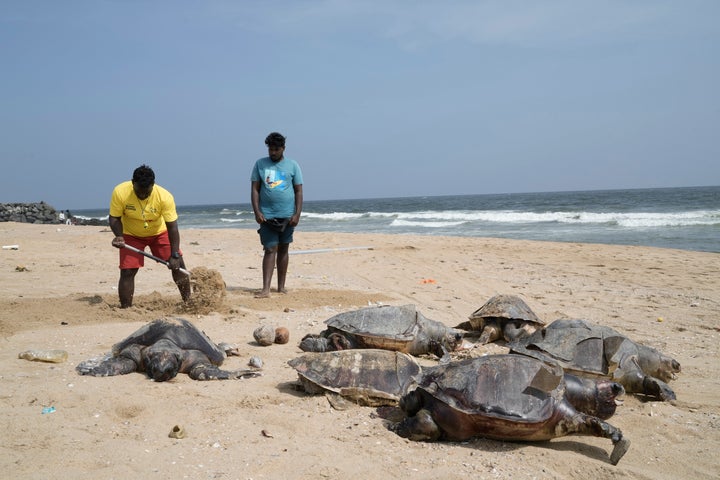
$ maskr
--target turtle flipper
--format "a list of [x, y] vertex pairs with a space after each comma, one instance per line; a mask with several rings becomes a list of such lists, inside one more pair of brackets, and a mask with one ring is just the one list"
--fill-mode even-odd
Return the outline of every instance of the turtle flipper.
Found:
[[438, 440], [442, 434], [440, 427], [436, 424], [430, 412], [425, 409], [421, 409], [415, 415], [407, 417], [391, 429], [400, 436], [415, 441], [431, 441]]
[[668, 384], [657, 378], [644, 374], [638, 363], [637, 355], [633, 355], [624, 357], [619, 368], [613, 373], [613, 379], [622, 384], [627, 392], [644, 394], [664, 401], [675, 400], [676, 396], [674, 392]]
[[229, 378], [236, 379], [255, 378], [263, 375], [259, 370], [255, 369], [244, 369], [241, 370], [230, 371], [231, 377]]
[[200, 381], [215, 380], [223, 380], [258, 377], [262, 374], [256, 370], [247, 369], [245, 370], [230, 371], [221, 369], [218, 367], [209, 363], [198, 363], [192, 367], [188, 373], [191, 379]]
[[645, 376], [643, 380], [643, 392], [644, 394], [658, 398], [663, 401], [669, 401], [676, 400], [676, 395], [670, 386], [666, 383], [656, 378], [649, 376]]
[[502, 331], [499, 325], [495, 323], [488, 322], [484, 327], [481, 334], [480, 338], [478, 342], [479, 344], [483, 345], [494, 342], [502, 337]]
[[610, 458], [612, 465], [616, 465], [628, 450], [630, 446], [630, 442], [627, 438], [623, 438], [613, 444], [615, 445], [611, 453]]
[[630, 445], [630, 441], [624, 437], [620, 429], [596, 417], [578, 412], [578, 416], [574, 419], [578, 428], [575, 433], [584, 433], [594, 435], [598, 437], [611, 439], [614, 446], [610, 456], [610, 462], [615, 466], [628, 450]]
[[90, 359], [79, 363], [76, 367], [76, 371], [81, 375], [86, 375], [102, 377], [110, 376], [123, 375], [137, 371], [137, 364], [131, 359], [123, 357], [115, 357], [111, 354], [107, 354], [101, 357]]

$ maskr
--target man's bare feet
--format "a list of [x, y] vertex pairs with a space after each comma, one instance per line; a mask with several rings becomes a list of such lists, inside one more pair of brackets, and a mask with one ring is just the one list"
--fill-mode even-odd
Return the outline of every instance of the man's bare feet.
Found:
[[285, 294], [289, 293], [287, 292], [289, 291], [285, 288], [281, 288], [283, 289], [278, 288], [278, 293]]
[[261, 291], [254, 295], [255, 298], [269, 298], [270, 296], [270, 292], [268, 291]]

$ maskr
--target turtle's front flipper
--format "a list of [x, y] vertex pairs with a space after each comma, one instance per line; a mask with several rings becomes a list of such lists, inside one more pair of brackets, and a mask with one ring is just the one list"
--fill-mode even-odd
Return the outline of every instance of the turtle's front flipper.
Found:
[[430, 412], [426, 409], [422, 409], [414, 415], [407, 417], [398, 424], [391, 428], [395, 433], [404, 438], [416, 441], [432, 441], [437, 440], [441, 437], [442, 433], [439, 426], [435, 422]]
[[482, 333], [478, 342], [481, 345], [483, 345], [494, 342], [502, 337], [502, 331], [500, 327], [497, 323], [488, 323], [483, 327]]
[[614, 446], [610, 456], [610, 462], [615, 466], [628, 450], [630, 445], [630, 441], [624, 437], [620, 429], [596, 417], [578, 412], [572, 419], [572, 426], [569, 427], [568, 433], [575, 433], [588, 434], [600, 437], [611, 439]]
[[610, 460], [613, 465], [616, 465], [628, 450], [630, 446], [630, 441], [625, 438], [621, 438], [620, 440], [614, 443], [614, 447], [612, 453], [611, 451]]
[[613, 379], [624, 386], [625, 390], [630, 393], [638, 393], [647, 395], [663, 401], [676, 400], [675, 392], [664, 382], [652, 376], [645, 375], [638, 363], [637, 356], [633, 355], [623, 358], [618, 368], [613, 374]]
[[676, 396], [674, 392], [668, 384], [656, 378], [648, 376], [645, 376], [643, 380], [643, 392], [644, 394], [658, 398], [663, 401], [669, 401], [676, 400]]
[[224, 380], [256, 377], [262, 375], [256, 370], [249, 370], [251, 369], [232, 371], [223, 370], [209, 363], [198, 363], [191, 368], [188, 373], [191, 379], [200, 381], [213, 380]]
[[121, 375], [131, 373], [137, 371], [137, 364], [131, 359], [123, 357], [115, 357], [109, 354], [99, 358], [93, 358], [79, 363], [76, 367], [76, 371], [81, 375], [88, 375], [101, 377]]

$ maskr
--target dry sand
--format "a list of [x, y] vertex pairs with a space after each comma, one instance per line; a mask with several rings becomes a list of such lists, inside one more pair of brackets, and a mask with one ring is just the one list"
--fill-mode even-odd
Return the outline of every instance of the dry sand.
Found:
[[[117, 308], [117, 252], [110, 244], [112, 235], [107, 228], [0, 223], [0, 244], [19, 246], [19, 250], [0, 250], [0, 428], [4, 432], [0, 460], [4, 478], [124, 479], [129, 478], [313, 479], [324, 478], [529, 478], [701, 479], [720, 478], [720, 384], [718, 344], [720, 333], [720, 257], [716, 254], [665, 249], [474, 238], [308, 233], [298, 230], [291, 257], [286, 296], [274, 293], [269, 300], [252, 297], [261, 285], [261, 250], [254, 230], [181, 230], [187, 268], [203, 267], [220, 271], [228, 292], [213, 312], [180, 314], [197, 324], [215, 341], [237, 342], [241, 356], [227, 359], [226, 369], [243, 369], [252, 355], [262, 357], [265, 374], [260, 378], [197, 383], [184, 374], [167, 383], [154, 383], [140, 373], [108, 378], [83, 377], [74, 372], [78, 362], [100, 354], [150, 320], [180, 313], [179, 296], [166, 268], [149, 260], [137, 276], [135, 306], [127, 311]], [[403, 439], [388, 430], [374, 408], [357, 406], [335, 411], [324, 396], [310, 396], [296, 390], [297, 375], [285, 362], [301, 353], [297, 345], [303, 334], [320, 332], [324, 320], [337, 313], [377, 303], [400, 305], [413, 302], [427, 317], [455, 326], [497, 292], [521, 295], [544, 321], [570, 316], [608, 325], [679, 360], [683, 372], [670, 384], [679, 398], [673, 405], [629, 395], [609, 422], [620, 428], [633, 445], [617, 466], [609, 464], [610, 440], [575, 435], [537, 443], [512, 443], [480, 439], [459, 443], [417, 443]], [[290, 343], [262, 347], [253, 342], [252, 331], [263, 323], [290, 329]], [[69, 354], [67, 362], [52, 364], [17, 359], [20, 352], [31, 349], [65, 349]], [[187, 437], [180, 440], [167, 437], [177, 423], [186, 429]], [[480, 353], [506, 351], [501, 344], [480, 348]], [[45, 407], [55, 407], [54, 413], [42, 413]]]

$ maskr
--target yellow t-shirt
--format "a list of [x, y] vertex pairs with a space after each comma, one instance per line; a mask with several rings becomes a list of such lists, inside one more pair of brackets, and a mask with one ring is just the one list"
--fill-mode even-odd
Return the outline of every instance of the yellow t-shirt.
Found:
[[115, 217], [121, 217], [123, 228], [123, 233], [138, 237], [145, 237], [157, 235], [167, 230], [166, 222], [176, 221], [178, 217], [174, 198], [170, 192], [156, 184], [155, 184], [149, 197], [144, 200], [138, 199], [133, 188], [132, 181], [127, 181], [117, 185], [114, 189], [111, 197], [109, 215]]

